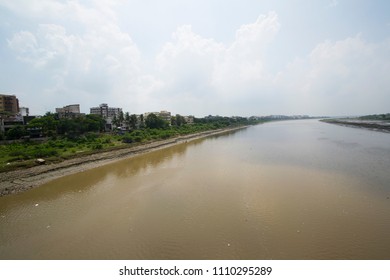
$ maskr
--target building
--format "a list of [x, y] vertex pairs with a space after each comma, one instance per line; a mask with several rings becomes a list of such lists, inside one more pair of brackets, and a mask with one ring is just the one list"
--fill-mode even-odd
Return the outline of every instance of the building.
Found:
[[72, 104], [74, 105], [69, 105], [65, 106], [62, 108], [56, 108], [56, 113], [57, 113], [59, 118], [73, 118], [78, 117], [83, 114], [80, 113], [80, 105], [78, 104]]
[[117, 118], [122, 111], [122, 108], [108, 107], [108, 104], [105, 103], [101, 104], [100, 103], [99, 107], [94, 107], [90, 108], [90, 114], [94, 114], [102, 116], [105, 119], [113, 119], [115, 115]]
[[153, 114], [159, 117], [170, 124], [171, 124], [171, 112], [165, 111], [162, 111], [158, 112], [150, 112], [144, 113], [144, 118], [146, 119], [148, 115]]
[[104, 103], [102, 104], [100, 104], [99, 107], [94, 107], [90, 108], [90, 114], [94, 114], [102, 116], [106, 121], [106, 130], [112, 130], [113, 128], [113, 123], [112, 123], [114, 118], [118, 118], [122, 111], [122, 108], [109, 107], [108, 104]]
[[184, 116], [184, 121], [185, 119], [186, 124], [193, 124], [194, 122], [194, 116]]
[[0, 133], [7, 133], [7, 131], [16, 126], [20, 126], [24, 125], [24, 122], [23, 117], [19, 116], [21, 115], [9, 116], [1, 116], [0, 114]]
[[171, 112], [166, 111], [162, 111], [156, 116], [158, 116], [170, 124], [171, 124]]
[[29, 108], [25, 107], [20, 107], [19, 110], [19, 114], [24, 117], [27, 116], [29, 116]]
[[19, 114], [19, 102], [15, 95], [6, 95], [0, 94], [0, 114], [4, 114], [15, 115]]

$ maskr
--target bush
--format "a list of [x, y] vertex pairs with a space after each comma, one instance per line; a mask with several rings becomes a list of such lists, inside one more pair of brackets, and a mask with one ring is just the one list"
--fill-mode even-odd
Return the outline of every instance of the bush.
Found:
[[99, 136], [99, 134], [90, 132], [91, 133], [87, 133], [86, 132], [85, 137], [88, 141], [92, 141], [96, 140]]
[[24, 126], [18, 125], [19, 126], [12, 127], [6, 134], [8, 140], [13, 140], [22, 138], [24, 136], [28, 135], [28, 133], [25, 128]]
[[124, 143], [128, 143], [129, 144], [134, 142], [133, 138], [129, 135], [125, 135], [122, 139], [123, 144]]
[[58, 156], [58, 151], [50, 148], [45, 149], [39, 148], [37, 149], [31, 153], [32, 156], [36, 158], [42, 158], [54, 156]]
[[103, 148], [103, 145], [101, 143], [97, 143], [97, 144], [92, 145], [92, 150], [99, 150]]

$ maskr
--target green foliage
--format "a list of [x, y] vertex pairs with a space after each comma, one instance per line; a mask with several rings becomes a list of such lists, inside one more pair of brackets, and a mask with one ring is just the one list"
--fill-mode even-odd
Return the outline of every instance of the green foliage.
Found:
[[92, 146], [92, 150], [99, 150], [103, 149], [103, 145], [101, 143], [97, 143], [93, 145]]
[[45, 113], [47, 114], [44, 117], [36, 118], [30, 121], [27, 127], [33, 129], [41, 129], [42, 131], [43, 136], [52, 136], [56, 134], [57, 130], [58, 120], [56, 119], [54, 114]]
[[[246, 118], [241, 118], [211, 117], [200, 119], [195, 119], [194, 124], [185, 124], [184, 118], [179, 115], [174, 116], [171, 127], [163, 120], [155, 115], [151, 114], [145, 120], [146, 128], [143, 128], [143, 118], [141, 114], [139, 127], [137, 130], [137, 119], [136, 115], [130, 115], [126, 114], [123, 118], [135, 121], [129, 126], [133, 129], [123, 135], [105, 134], [99, 133], [104, 129], [105, 123], [103, 119], [99, 116], [93, 115], [72, 119], [58, 119], [55, 114], [48, 114], [43, 117], [30, 122], [29, 127], [40, 127], [45, 135], [53, 134], [50, 140], [42, 142], [38, 142], [32, 139], [28, 142], [15, 141], [15, 143], [0, 145], [0, 171], [6, 171], [15, 166], [33, 166], [35, 158], [44, 158], [52, 160], [61, 160], [81, 154], [86, 153], [92, 153], [101, 150], [125, 147], [128, 144], [136, 145], [140, 143], [157, 140], [167, 139], [181, 135], [191, 134], [226, 127], [251, 124]], [[18, 133], [23, 132], [23, 127], [15, 127], [13, 131]], [[12, 162], [11, 166], [6, 164]]]
[[129, 125], [131, 129], [136, 129], [137, 127], [137, 116], [134, 114], [132, 114], [129, 118]]
[[146, 127], [151, 129], [158, 128], [156, 129], [164, 128], [168, 127], [168, 124], [161, 118], [152, 113], [148, 115], [145, 121], [145, 123]]
[[24, 136], [28, 135], [28, 133], [25, 128], [26, 127], [19, 125], [21, 126], [16, 126], [11, 128], [11, 129], [7, 131], [6, 138], [9, 140], [19, 139], [23, 137]]
[[171, 119], [171, 125], [173, 126], [177, 126], [179, 127], [185, 124], [186, 124], [185, 118], [182, 116], [178, 114], [177, 113], [175, 117], [174, 115]]

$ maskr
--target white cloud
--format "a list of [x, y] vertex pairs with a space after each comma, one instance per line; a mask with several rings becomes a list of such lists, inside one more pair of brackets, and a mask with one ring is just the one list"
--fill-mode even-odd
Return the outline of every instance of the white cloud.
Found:
[[390, 42], [368, 43], [360, 35], [337, 41], [325, 41], [318, 44], [306, 55], [289, 62], [274, 75], [267, 63], [272, 63], [274, 57], [269, 57], [269, 50], [281, 34], [282, 27], [275, 12], [262, 15], [255, 21], [238, 28], [232, 43], [221, 43], [212, 38], [206, 38], [196, 33], [191, 25], [179, 26], [169, 42], [165, 43], [153, 61], [146, 61], [141, 51], [128, 33], [124, 32], [115, 16], [118, 2], [104, 1], [91, 2], [75, 1], [60, 2], [43, 0], [33, 4], [29, 1], [0, 1], [0, 4], [35, 23], [31, 27], [15, 33], [7, 39], [8, 46], [19, 60], [35, 69], [41, 84], [32, 86], [31, 98], [25, 99], [25, 103], [36, 102], [36, 96], [42, 96], [51, 109], [71, 103], [80, 103], [83, 110], [87, 112], [89, 107], [104, 102], [114, 106], [121, 106], [125, 111], [140, 112], [168, 109], [174, 113], [202, 115], [210, 114], [241, 115], [282, 113], [289, 114], [299, 113], [318, 114], [357, 114], [387, 111], [389, 82], [387, 76], [389, 72]]
[[318, 44], [306, 58], [298, 59], [287, 67], [285, 72], [278, 77], [278, 84], [284, 85], [282, 91], [287, 93], [290, 88], [290, 107], [302, 108], [307, 112], [322, 112], [326, 114], [356, 114], [382, 112], [387, 112], [388, 89], [390, 88], [390, 81], [386, 77], [390, 69], [390, 64], [387, 58], [390, 57], [390, 41], [379, 44], [372, 44], [365, 42], [360, 35], [335, 42], [328, 41]]
[[[59, 22], [68, 19], [77, 19], [83, 33], [77, 34], [69, 34], [66, 26], [59, 24], [39, 24], [37, 30], [21, 31], [15, 34], [8, 41], [9, 47], [15, 51], [20, 60], [30, 64], [47, 77], [50, 81], [44, 90], [47, 96], [46, 100], [58, 104], [65, 103], [69, 100], [85, 102], [87, 107], [93, 105], [89, 100], [105, 99], [100, 102], [107, 102], [117, 97], [122, 97], [122, 101], [114, 103], [129, 105], [130, 101], [123, 103], [123, 95], [128, 93], [129, 89], [138, 88], [133, 84], [139, 82], [141, 71], [140, 53], [137, 47], [128, 34], [121, 31], [115, 20], [114, 13], [110, 8], [111, 4], [105, 6], [99, 1], [99, 9], [89, 9], [75, 1], [55, 5], [50, 1], [43, 1], [38, 7], [27, 5], [26, 9], [32, 11], [37, 16], [45, 17], [45, 12], [57, 14]], [[133, 97], [131, 102], [135, 102]]]
[[236, 33], [236, 39], [226, 50], [220, 62], [217, 66], [214, 75], [214, 83], [222, 95], [240, 96], [254, 93], [262, 89], [260, 88], [271, 79], [270, 74], [266, 71], [265, 60], [266, 50], [278, 32], [280, 27], [276, 13], [272, 12], [267, 15], [260, 16], [255, 23], [241, 26]]
[[[195, 34], [190, 26], [180, 26], [173, 35], [173, 40], [165, 45], [157, 57], [158, 74], [165, 87], [155, 94], [162, 94], [166, 97], [171, 97], [170, 104], [178, 111], [184, 102], [175, 103], [176, 98], [187, 100], [188, 109], [193, 109], [195, 103], [202, 109], [207, 107], [210, 113], [223, 103], [227, 106], [233, 107], [231, 102], [258, 94], [265, 84], [269, 83], [271, 77], [264, 68], [264, 56], [267, 48], [280, 28], [276, 13], [272, 12], [265, 16], [260, 16], [254, 23], [241, 26], [237, 31], [235, 41], [229, 45], [219, 43], [212, 39], [207, 39]], [[225, 108], [223, 113], [228, 114], [232, 108]]]

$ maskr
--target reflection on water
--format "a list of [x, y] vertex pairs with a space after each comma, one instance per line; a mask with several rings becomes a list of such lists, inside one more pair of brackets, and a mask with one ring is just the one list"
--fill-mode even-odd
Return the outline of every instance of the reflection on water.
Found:
[[59, 179], [25, 193], [0, 198], [0, 258], [5, 259], [242, 259], [390, 259], [390, 198], [390, 134], [336, 126], [313, 121], [291, 121], [270, 123], [216, 137], [212, 137], [179, 145]]

